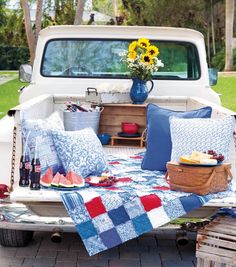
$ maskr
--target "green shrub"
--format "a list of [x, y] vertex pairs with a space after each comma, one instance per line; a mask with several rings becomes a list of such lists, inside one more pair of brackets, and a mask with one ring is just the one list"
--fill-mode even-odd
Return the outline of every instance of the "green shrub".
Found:
[[[223, 71], [225, 66], [225, 48], [222, 49], [218, 52], [216, 54], [212, 59], [212, 63], [211, 65], [212, 67], [216, 67], [219, 71]], [[233, 52], [233, 58], [234, 66], [234, 70], [236, 70], [236, 49], [234, 49]]]
[[29, 51], [27, 47], [14, 47], [0, 46], [0, 70], [17, 70], [21, 64], [29, 62]]

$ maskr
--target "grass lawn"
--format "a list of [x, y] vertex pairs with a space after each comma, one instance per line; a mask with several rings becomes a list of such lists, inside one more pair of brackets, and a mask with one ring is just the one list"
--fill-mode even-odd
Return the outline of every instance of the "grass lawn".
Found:
[[[15, 79], [0, 85], [0, 118], [1, 118], [5, 115], [8, 110], [18, 104], [18, 99], [19, 95], [18, 90], [20, 87], [24, 85], [24, 83], [22, 83], [17, 79]], [[218, 80], [218, 84], [212, 88], [218, 93], [222, 94], [221, 99], [223, 107], [224, 106], [235, 111], [236, 111], [236, 75], [224, 76], [220, 75], [219, 79]], [[7, 76], [11, 75], [16, 76], [17, 72], [0, 71], [0, 77], [3, 76]]]
[[216, 92], [222, 94], [221, 98], [222, 104], [225, 107], [230, 109], [234, 111], [236, 111], [236, 75], [231, 75], [229, 76], [220, 76], [218, 79], [218, 81], [217, 85], [212, 87]]
[[24, 84], [19, 81], [18, 79], [15, 79], [0, 85], [0, 118], [1, 118], [6, 114], [9, 109], [17, 105], [18, 103], [18, 99], [19, 95], [18, 90], [20, 87], [24, 85]]

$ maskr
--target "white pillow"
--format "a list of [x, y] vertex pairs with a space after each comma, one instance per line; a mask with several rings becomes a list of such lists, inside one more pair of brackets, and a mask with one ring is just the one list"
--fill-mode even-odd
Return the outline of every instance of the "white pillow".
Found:
[[170, 125], [172, 145], [171, 161], [179, 161], [179, 157], [182, 155], [189, 155], [193, 150], [203, 152], [209, 150], [213, 150], [224, 155], [227, 162], [229, 159], [230, 145], [233, 133], [234, 125], [235, 121], [232, 116], [227, 116], [227, 117], [220, 119], [195, 118], [191, 119], [185, 119], [174, 117], [170, 117]]
[[27, 147], [26, 152], [30, 154], [30, 161], [35, 155], [36, 141], [37, 139], [37, 154], [39, 158], [41, 165], [41, 174], [44, 174], [49, 167], [52, 166], [54, 175], [58, 171], [63, 173], [63, 168], [60, 160], [57, 155], [57, 154], [50, 131], [52, 129], [64, 130], [63, 122], [58, 112], [53, 112], [48, 118], [42, 119], [26, 119], [22, 120], [22, 135], [24, 143], [24, 149], [26, 145]]

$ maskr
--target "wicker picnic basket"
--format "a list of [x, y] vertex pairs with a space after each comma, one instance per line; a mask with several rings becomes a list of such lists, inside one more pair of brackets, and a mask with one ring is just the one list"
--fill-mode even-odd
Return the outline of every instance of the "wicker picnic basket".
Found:
[[228, 186], [229, 181], [233, 178], [230, 169], [231, 165], [227, 163], [216, 166], [207, 167], [205, 166], [188, 166], [179, 164], [176, 162], [167, 162], [167, 169], [166, 178], [170, 186], [170, 189], [178, 191], [193, 193], [200, 195], [204, 195], [217, 192], [226, 191]]

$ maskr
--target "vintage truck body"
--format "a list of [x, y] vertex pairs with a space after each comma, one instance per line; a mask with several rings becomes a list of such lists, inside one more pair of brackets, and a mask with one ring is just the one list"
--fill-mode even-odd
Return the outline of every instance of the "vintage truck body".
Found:
[[[54, 232], [75, 231], [75, 228], [65, 209], [57, 192], [48, 190], [32, 191], [27, 188], [18, 187], [19, 175], [18, 165], [22, 151], [21, 126], [21, 117], [24, 112], [24, 118], [46, 118], [56, 110], [62, 110], [64, 102], [71, 99], [85, 103], [85, 92], [87, 87], [94, 87], [103, 82], [120, 85], [127, 85], [130, 81], [128, 74], [119, 67], [119, 53], [130, 41], [144, 36], [157, 44], [160, 48], [160, 57], [166, 66], [153, 76], [154, 88], [146, 103], [155, 103], [163, 107], [183, 111], [195, 109], [210, 105], [213, 109], [213, 118], [223, 117], [228, 115], [235, 116], [235, 113], [221, 106], [219, 97], [210, 87], [208, 70], [203, 36], [198, 32], [187, 29], [147, 27], [74, 26], [63, 26], [61, 27], [51, 27], [41, 31], [38, 41], [31, 81], [29, 85], [21, 90], [20, 97], [20, 105], [11, 109], [9, 115], [0, 121], [0, 183], [10, 184], [14, 181], [13, 190], [8, 199], [1, 203], [0, 216], [0, 242], [4, 245], [24, 245], [30, 238], [32, 231], [50, 231]], [[221, 207], [236, 207], [236, 196], [231, 196], [225, 199], [211, 201], [202, 208], [188, 215], [196, 217], [205, 217], [213, 213]], [[132, 153], [139, 152], [140, 148], [113, 148], [108, 147], [103, 148], [111, 153]], [[232, 171], [235, 178], [236, 162], [235, 145], [232, 134], [231, 157]], [[183, 62], [174, 68], [171, 64], [178, 59]], [[107, 67], [111, 62], [116, 65], [115, 72]], [[91, 60], [85, 53], [94, 52]], [[105, 56], [110, 53], [114, 53], [112, 59]], [[77, 52], [78, 42], [82, 50]], [[236, 191], [236, 182], [233, 178], [234, 187]], [[161, 56], [163, 50], [163, 59]]]

